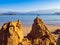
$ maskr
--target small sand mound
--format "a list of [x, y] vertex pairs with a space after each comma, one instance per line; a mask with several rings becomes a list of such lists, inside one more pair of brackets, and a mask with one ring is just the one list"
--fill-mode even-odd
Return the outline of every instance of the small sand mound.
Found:
[[54, 34], [60, 34], [60, 29], [55, 30], [57, 31], [51, 32]]

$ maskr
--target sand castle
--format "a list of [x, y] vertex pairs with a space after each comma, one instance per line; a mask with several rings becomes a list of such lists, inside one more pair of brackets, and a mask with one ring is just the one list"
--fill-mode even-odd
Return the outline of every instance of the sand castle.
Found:
[[34, 22], [32, 26], [32, 30], [31, 31], [27, 36], [29, 40], [34, 40], [32, 41], [33, 45], [56, 45], [55, 39], [51, 33], [49, 31], [41, 19], [37, 17], [34, 21]]
[[[28, 36], [24, 36], [22, 26], [20, 21], [19, 20], [15, 22], [11, 22], [5, 23], [2, 27], [0, 31], [0, 37], [1, 35], [0, 40], [0, 45], [56, 45], [56, 43], [55, 39], [51, 33], [49, 31], [41, 19], [37, 17], [34, 21], [34, 23], [33, 23], [31, 32], [28, 34], [26, 35]], [[2, 38], [1, 39], [1, 37], [2, 37]]]
[[1, 41], [2, 39], [1, 45], [18, 45], [21, 41], [22, 43], [22, 41], [24, 37], [23, 33], [22, 26], [19, 20], [18, 21], [5, 23], [2, 27], [1, 29], [2, 31], [2, 37]]

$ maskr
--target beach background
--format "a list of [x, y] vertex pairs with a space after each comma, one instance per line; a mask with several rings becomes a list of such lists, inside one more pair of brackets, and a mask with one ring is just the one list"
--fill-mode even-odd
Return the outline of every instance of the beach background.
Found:
[[23, 27], [24, 35], [26, 35], [31, 31], [33, 22], [36, 17], [37, 17], [41, 18], [49, 30], [50, 32], [54, 32], [55, 30], [60, 29], [60, 15], [1, 15], [0, 18], [0, 29], [1, 27], [4, 23], [6, 23], [11, 21], [15, 21], [19, 19], [21, 22]]
[[0, 18], [0, 25], [4, 25], [2, 24], [4, 23], [12, 21], [15, 21], [19, 19], [23, 25], [23, 26], [26, 25], [32, 25], [33, 24], [33, 20], [37, 17], [41, 18], [44, 22], [46, 24], [51, 24], [56, 25], [60, 25], [60, 15], [45, 15], [47, 14], [43, 15], [28, 15], [24, 14], [26, 15], [1, 15]]

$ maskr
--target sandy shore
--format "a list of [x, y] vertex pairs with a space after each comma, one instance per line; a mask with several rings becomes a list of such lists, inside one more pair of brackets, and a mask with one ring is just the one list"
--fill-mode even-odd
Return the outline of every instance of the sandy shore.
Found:
[[[60, 26], [59, 25], [55, 25], [49, 24], [50, 25], [46, 25], [48, 29], [50, 32], [54, 32], [55, 30], [60, 29]], [[25, 36], [31, 31], [32, 27], [33, 26], [23, 26], [23, 31]], [[58, 39], [59, 35], [57, 34], [58, 35], [53, 34], [56, 40]]]
[[[54, 32], [55, 30], [60, 29], [60, 26], [56, 25], [48, 24], [50, 25], [46, 25], [48, 29], [50, 32]], [[25, 25], [24, 27], [23, 25], [23, 31], [25, 36], [31, 31], [32, 27], [32, 26]], [[52, 34], [54, 35], [56, 40], [58, 39], [59, 35]], [[1, 30], [1, 25], [0, 28]]]
[[[49, 24], [47, 25], [46, 25], [48, 29], [50, 32], [54, 32], [56, 29], [60, 29], [60, 26], [56, 25]], [[25, 25], [24, 27], [23, 25], [23, 29], [24, 35], [26, 35], [31, 31], [32, 27], [32, 26]], [[0, 28], [1, 30], [1, 25]]]
[[[49, 25], [51, 24], [47, 25], [46, 25], [48, 29], [50, 32], [54, 32], [55, 30], [60, 29], [60, 26], [56, 25], [51, 25], [53, 24]], [[23, 26], [23, 30], [25, 35], [26, 35], [31, 31], [32, 27], [33, 26]]]
[[52, 32], [58, 29], [60, 29], [60, 26], [56, 25], [46, 25], [49, 31]]

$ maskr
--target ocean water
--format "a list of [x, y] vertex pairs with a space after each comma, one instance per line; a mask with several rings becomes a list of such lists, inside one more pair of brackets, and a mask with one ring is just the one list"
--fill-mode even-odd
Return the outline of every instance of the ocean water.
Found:
[[33, 24], [33, 20], [37, 17], [41, 18], [44, 22], [45, 24], [49, 24], [60, 25], [60, 15], [1, 15], [0, 18], [0, 23], [1, 27], [5, 22], [15, 21], [19, 19], [22, 23], [24, 25], [32, 25]]

